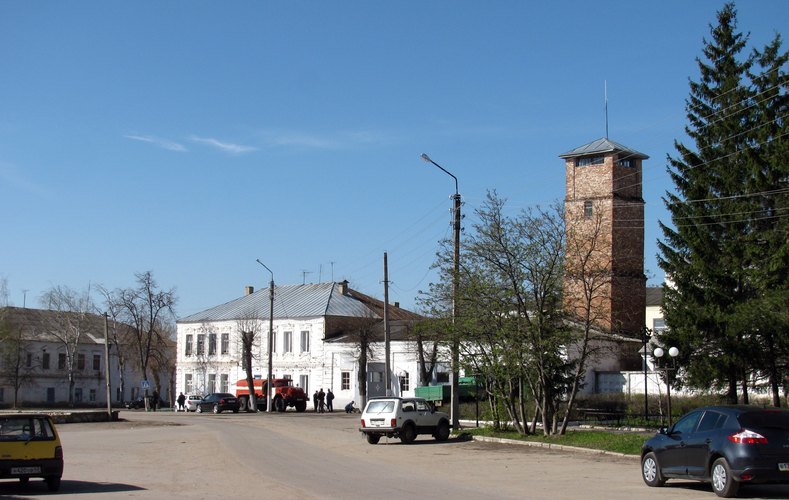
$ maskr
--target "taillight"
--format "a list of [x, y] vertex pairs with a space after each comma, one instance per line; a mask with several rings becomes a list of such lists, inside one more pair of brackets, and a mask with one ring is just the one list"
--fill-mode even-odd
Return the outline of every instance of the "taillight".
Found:
[[363, 428], [366, 427], [365, 420], [363, 419], [361, 419], [361, 425]]
[[396, 427], [397, 423], [396, 425], [396, 418], [392, 418], [391, 420], [390, 427]]
[[55, 459], [62, 459], [63, 457], [63, 451], [61, 446], [57, 446], [55, 449]]
[[732, 442], [740, 444], [767, 444], [768, 442], [767, 438], [756, 432], [744, 429], [739, 432], [735, 434], [726, 437]]

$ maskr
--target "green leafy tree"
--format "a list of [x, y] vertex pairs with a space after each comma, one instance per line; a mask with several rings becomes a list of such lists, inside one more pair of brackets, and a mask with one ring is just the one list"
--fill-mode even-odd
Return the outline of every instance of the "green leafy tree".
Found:
[[[668, 329], [659, 339], [662, 344], [679, 346], [687, 385], [725, 389], [729, 401], [738, 402], [738, 385], [747, 403], [749, 382], [756, 378], [766, 365], [752, 355], [767, 346], [775, 347], [769, 356], [775, 358], [783, 342], [760, 319], [765, 311], [775, 308], [776, 298], [766, 293], [768, 281], [763, 280], [765, 258], [782, 271], [773, 276], [784, 293], [776, 300], [785, 304], [786, 276], [786, 187], [786, 160], [780, 165], [776, 163], [783, 140], [775, 142], [783, 132], [780, 105], [785, 88], [778, 38], [761, 56], [741, 57], [748, 38], [737, 31], [736, 14], [733, 4], [726, 4], [717, 16], [717, 25], [711, 26], [711, 40], [706, 41], [698, 62], [700, 80], [690, 82], [690, 94], [686, 104], [688, 123], [684, 130], [694, 146], [675, 141], [677, 157], [669, 157], [669, 173], [675, 186], [675, 192], [667, 192], [664, 201], [671, 214], [672, 226], [660, 223], [665, 239], [659, 242], [659, 263], [673, 284], [665, 288], [663, 309]], [[774, 67], [771, 76], [751, 74], [755, 64]], [[783, 237], [776, 232], [783, 225]]]

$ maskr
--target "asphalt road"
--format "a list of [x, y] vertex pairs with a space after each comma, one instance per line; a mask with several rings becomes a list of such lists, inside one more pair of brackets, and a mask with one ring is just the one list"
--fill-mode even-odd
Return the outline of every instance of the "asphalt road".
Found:
[[[50, 494], [42, 481], [35, 480], [24, 486], [15, 481], [0, 481], [0, 495], [4, 498], [174, 498], [294, 498], [381, 499], [424, 498], [479, 499], [500, 498], [537, 499], [716, 499], [708, 485], [694, 482], [670, 481], [664, 488], [648, 488], [642, 483], [637, 459], [452, 439], [440, 444], [423, 435], [412, 445], [402, 445], [396, 439], [369, 446], [357, 431], [359, 415], [302, 413], [270, 414], [193, 414], [158, 412], [121, 411], [121, 422], [59, 425], [65, 456], [65, 470], [60, 492]], [[758, 486], [740, 490], [743, 498], [789, 498], [788, 486]]]

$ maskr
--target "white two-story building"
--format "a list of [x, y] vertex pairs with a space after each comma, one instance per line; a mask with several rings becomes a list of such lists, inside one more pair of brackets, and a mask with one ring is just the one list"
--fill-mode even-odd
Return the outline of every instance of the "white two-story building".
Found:
[[[268, 370], [268, 338], [271, 329], [273, 378], [290, 378], [311, 396], [315, 391], [331, 389], [335, 396], [335, 407], [340, 408], [348, 401], [361, 401], [358, 380], [361, 339], [366, 338], [371, 342], [367, 362], [367, 396], [385, 395], [383, 319], [383, 303], [349, 288], [347, 282], [279, 286], [274, 289], [273, 322], [269, 289], [255, 291], [247, 286], [244, 295], [232, 301], [180, 319], [177, 323], [176, 393], [203, 394], [214, 392], [235, 392], [236, 382], [247, 377], [242, 362], [242, 332], [253, 332], [252, 373], [255, 378], [266, 379]], [[391, 394], [413, 395], [417, 382], [418, 364], [413, 341], [407, 335], [408, 328], [422, 317], [395, 305], [389, 305], [391, 364]], [[439, 375], [448, 370], [439, 367]]]

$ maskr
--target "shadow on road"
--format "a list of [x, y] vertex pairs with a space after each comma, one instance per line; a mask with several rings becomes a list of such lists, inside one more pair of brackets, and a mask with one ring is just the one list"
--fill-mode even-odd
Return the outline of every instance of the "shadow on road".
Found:
[[101, 483], [85, 481], [67, 480], [62, 480], [59, 491], [55, 492], [49, 492], [44, 481], [32, 479], [28, 484], [22, 484], [17, 480], [0, 482], [0, 497], [4, 498], [17, 499], [29, 498], [32, 495], [50, 494], [55, 495], [67, 493], [105, 493], [139, 491], [145, 490], [145, 488], [135, 485], [115, 483]]

